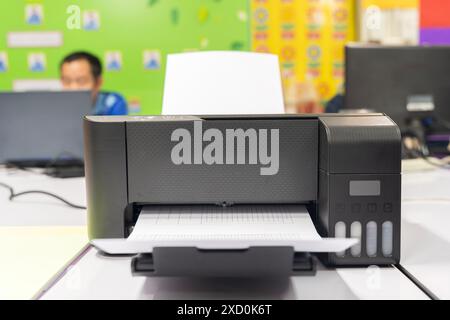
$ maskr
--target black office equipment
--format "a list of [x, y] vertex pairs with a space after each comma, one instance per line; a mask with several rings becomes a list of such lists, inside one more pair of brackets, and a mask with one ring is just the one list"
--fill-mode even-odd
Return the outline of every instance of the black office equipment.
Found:
[[30, 167], [73, 167], [82, 165], [83, 153], [83, 145], [82, 120], [83, 116], [90, 114], [92, 109], [92, 100], [90, 92], [28, 92], [0, 93], [0, 162], [12, 166], [25, 168]]
[[363, 108], [385, 113], [394, 120], [405, 133], [411, 130], [417, 133], [417, 126], [422, 125], [421, 121], [438, 131], [450, 131], [443, 123], [450, 122], [450, 47], [398, 46], [381, 46], [352, 44], [346, 47], [345, 67], [345, 100], [344, 104], [346, 109], [359, 109]]
[[[128, 238], [144, 206], [166, 206], [170, 207], [198, 205], [222, 207], [224, 211], [246, 205], [265, 206], [285, 206], [305, 204], [321, 237], [360, 237], [360, 246], [339, 254], [329, 253], [320, 256], [326, 264], [335, 266], [372, 265], [386, 265], [398, 263], [400, 258], [401, 139], [399, 129], [391, 119], [381, 114], [364, 115], [330, 115], [204, 116], [151, 116], [107, 117], [87, 116], [84, 123], [86, 176], [88, 209], [88, 230], [90, 239]], [[147, 275], [220, 275], [235, 276], [240, 274], [269, 275], [294, 275], [296, 270], [312, 270], [308, 252], [294, 252], [292, 247], [272, 248], [254, 248], [238, 251], [215, 250], [211, 251], [192, 248], [170, 248], [160, 247], [151, 252], [144, 252], [133, 261], [134, 272]], [[182, 155], [187, 164], [180, 163], [178, 158], [173, 159], [173, 134], [181, 129], [184, 134], [193, 137], [210, 129], [225, 136], [229, 130], [277, 130], [279, 137], [278, 149], [279, 162], [262, 165], [256, 157], [250, 164], [250, 140], [245, 140], [247, 150], [233, 145], [232, 152], [246, 152], [239, 165], [224, 155], [223, 161], [211, 162], [204, 154], [202, 159], [198, 148], [206, 147], [206, 143], [197, 145], [192, 153]], [[231, 266], [223, 265], [225, 259]]]

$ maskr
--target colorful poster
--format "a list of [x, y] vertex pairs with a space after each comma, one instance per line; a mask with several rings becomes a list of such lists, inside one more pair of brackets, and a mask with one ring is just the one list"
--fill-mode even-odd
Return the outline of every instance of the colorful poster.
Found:
[[332, 0], [328, 1], [312, 0], [286, 0], [282, 1], [268, 0], [252, 0], [252, 47], [254, 51], [275, 53], [279, 56], [283, 84], [287, 109], [304, 112], [313, 112], [322, 111], [307, 104], [299, 108], [297, 106], [307, 100], [319, 100], [322, 105], [340, 91], [343, 85], [344, 67], [344, 48], [346, 43], [354, 39], [354, 22], [353, 1], [349, 0]]
[[0, 52], [0, 73], [3, 73], [8, 71], [8, 56], [6, 52]]
[[28, 69], [32, 72], [42, 72], [46, 71], [46, 64], [47, 66], [46, 59], [46, 55], [43, 53], [30, 53], [28, 56]]
[[43, 6], [40, 4], [29, 4], [25, 6], [25, 19], [27, 24], [32, 25], [41, 25], [43, 22]]
[[109, 51], [105, 53], [106, 69], [108, 71], [121, 71], [122, 69], [122, 53], [119, 51]]

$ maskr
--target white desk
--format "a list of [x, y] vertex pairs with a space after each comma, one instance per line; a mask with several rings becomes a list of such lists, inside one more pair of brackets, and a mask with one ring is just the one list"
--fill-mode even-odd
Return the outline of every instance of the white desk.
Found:
[[[12, 201], [8, 201], [9, 193], [7, 189], [0, 187], [0, 251], [1, 255], [0, 274], [0, 299], [31, 299], [39, 289], [43, 287], [51, 277], [61, 269], [88, 242], [86, 228], [86, 210], [72, 209], [57, 200], [44, 195], [36, 194], [25, 195]], [[20, 171], [7, 171], [0, 168], [0, 182], [11, 185], [17, 192], [29, 190], [42, 190], [55, 193], [72, 202], [81, 205], [85, 205], [84, 179], [56, 179], [35, 173]]]
[[438, 169], [431, 172], [403, 174], [402, 198], [406, 200], [402, 203], [402, 250], [401, 263], [405, 268], [409, 272], [435, 295], [441, 299], [450, 299], [450, 170]]
[[41, 299], [427, 299], [426, 295], [421, 292], [411, 281], [395, 268], [357, 269], [325, 269], [319, 264], [316, 276], [303, 276], [272, 280], [213, 279], [159, 278], [131, 277], [131, 257], [106, 257], [98, 253], [96, 249], [91, 247], [78, 261], [68, 268], [65, 274], [46, 292], [42, 292]]
[[[329, 270], [319, 267], [316, 277], [294, 277], [281, 282], [257, 283], [250, 281], [202, 281], [190, 279], [149, 278], [131, 277], [130, 268], [130, 258], [109, 258], [97, 255], [96, 249], [89, 249], [73, 266], [68, 273], [63, 274], [50, 290], [43, 295], [42, 299], [101, 298], [123, 299], [216, 298], [233, 298], [338, 299], [423, 299], [428, 298], [412, 282], [395, 268], [384, 268], [377, 271], [366, 268]], [[450, 202], [442, 200], [450, 198], [450, 172], [441, 169], [431, 172], [403, 174], [403, 198], [416, 200], [403, 202], [402, 219], [402, 265], [427, 288], [440, 298], [450, 298]], [[85, 212], [68, 207], [51, 198], [39, 195], [28, 195], [11, 202], [7, 199], [8, 191], [0, 187], [0, 226], [84, 226], [86, 222]], [[10, 184], [18, 191], [36, 189], [54, 192], [77, 204], [85, 204], [84, 179], [55, 179], [31, 173], [19, 172], [13, 174], [0, 171], [0, 181]], [[72, 258], [86, 241], [76, 240], [80, 243], [76, 250], [70, 248]], [[17, 281], [22, 280], [23, 271], [17, 270]], [[418, 199], [431, 199], [432, 201], [416, 201]], [[60, 263], [60, 268], [66, 263], [67, 259]], [[46, 252], [47, 256], [56, 252]]]
[[[12, 201], [8, 200], [9, 192], [7, 189], [0, 186], [0, 226], [58, 226], [62, 225], [67, 226], [86, 226], [86, 212], [82, 210], [71, 208], [58, 200], [41, 194], [35, 194], [25, 195], [17, 198]], [[86, 205], [85, 185], [84, 178], [58, 179], [36, 173], [17, 170], [10, 170], [0, 169], [0, 181], [9, 185], [17, 192], [32, 190], [40, 190], [54, 193], [77, 205]]]

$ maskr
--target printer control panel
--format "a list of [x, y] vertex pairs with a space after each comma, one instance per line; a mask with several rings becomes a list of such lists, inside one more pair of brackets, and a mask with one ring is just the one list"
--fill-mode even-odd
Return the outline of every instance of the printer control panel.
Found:
[[335, 254], [335, 259], [337, 263], [341, 260], [345, 264], [353, 262], [357, 263], [358, 259], [363, 259], [370, 263], [378, 264], [383, 262], [392, 263], [393, 256], [397, 256], [397, 246], [400, 235], [400, 198], [401, 178], [400, 174], [376, 174], [372, 175], [352, 174], [331, 174], [329, 178], [330, 187], [329, 208], [329, 236], [340, 238], [358, 238], [360, 243], [345, 251]]

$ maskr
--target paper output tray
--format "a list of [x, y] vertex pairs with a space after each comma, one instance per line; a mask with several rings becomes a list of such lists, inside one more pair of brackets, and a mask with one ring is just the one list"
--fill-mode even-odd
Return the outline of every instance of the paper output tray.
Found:
[[315, 275], [316, 269], [315, 260], [309, 253], [301, 252], [295, 252], [292, 247], [252, 247], [241, 250], [204, 250], [193, 247], [155, 247], [152, 253], [140, 254], [132, 259], [131, 266], [133, 276], [164, 277], [238, 277], [246, 278], [265, 277], [280, 277], [298, 275]]

